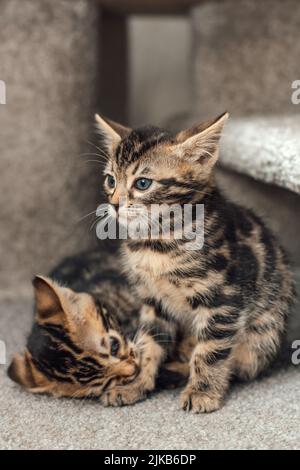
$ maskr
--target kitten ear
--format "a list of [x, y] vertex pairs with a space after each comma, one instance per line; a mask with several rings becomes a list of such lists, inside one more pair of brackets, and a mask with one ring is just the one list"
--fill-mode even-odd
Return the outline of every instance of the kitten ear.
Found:
[[27, 349], [26, 349], [23, 354], [16, 354], [13, 359], [7, 371], [7, 374], [10, 379], [28, 390], [33, 393], [43, 393], [47, 391], [51, 387], [51, 383], [47, 381], [43, 375], [37, 370], [32, 361], [31, 356]]
[[191, 159], [207, 169], [211, 169], [218, 159], [219, 149], [219, 142], [223, 128], [229, 116], [230, 115], [226, 112], [213, 120], [201, 123], [187, 130], [180, 132], [177, 136], [177, 141], [179, 144], [180, 149], [184, 157]]
[[34, 376], [30, 361], [28, 352], [26, 351], [22, 354], [16, 354], [13, 359], [7, 371], [9, 378], [20, 385], [28, 389], [31, 389], [37, 386]]
[[120, 141], [127, 136], [128, 136], [131, 131], [131, 129], [121, 125], [107, 118], [102, 117], [98, 114], [96, 114], [95, 117], [97, 129], [101, 136], [103, 137], [104, 143], [106, 145], [109, 152], [112, 153], [113, 149], [117, 146]]
[[61, 318], [64, 314], [65, 310], [65, 305], [64, 305], [66, 301], [64, 293], [65, 288], [61, 287], [56, 283], [49, 278], [41, 276], [35, 276], [32, 282], [34, 287], [35, 297], [35, 301], [37, 316], [38, 320], [46, 321], [50, 319], [55, 321], [55, 316], [57, 320], [61, 320]]

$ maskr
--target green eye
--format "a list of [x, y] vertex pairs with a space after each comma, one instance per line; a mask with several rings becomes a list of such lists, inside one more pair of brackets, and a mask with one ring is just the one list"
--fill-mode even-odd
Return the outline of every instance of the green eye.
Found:
[[141, 191], [147, 190], [151, 185], [152, 184], [152, 180], [147, 178], [140, 178], [135, 181], [134, 186], [137, 189]]
[[111, 189], [114, 189], [115, 187], [115, 180], [114, 176], [110, 175], [107, 175], [106, 179], [108, 187]]

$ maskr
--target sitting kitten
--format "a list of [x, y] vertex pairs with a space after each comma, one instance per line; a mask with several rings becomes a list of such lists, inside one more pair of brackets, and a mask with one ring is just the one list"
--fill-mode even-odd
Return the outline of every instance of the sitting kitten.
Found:
[[[155, 354], [157, 343], [145, 332], [138, 330], [138, 311], [140, 306], [130, 291], [125, 279], [114, 266], [119, 264], [117, 254], [105, 254], [97, 250], [66, 259], [50, 274], [51, 278], [36, 276], [33, 281], [35, 293], [35, 320], [24, 353], [15, 356], [8, 370], [9, 377], [33, 393], [47, 393], [57, 397], [99, 397], [104, 405], [120, 405], [129, 404], [136, 401], [136, 396], [128, 385], [134, 380], [138, 384], [141, 368], [144, 372], [144, 376], [152, 377], [153, 360], [149, 361], [149, 357]], [[164, 387], [180, 383], [188, 373], [187, 366], [188, 342], [183, 342], [177, 356], [177, 360], [161, 373], [158, 384]], [[148, 386], [144, 379], [138, 398], [142, 398], [154, 387], [151, 379]], [[118, 394], [121, 386], [123, 395]], [[62, 284], [70, 286], [66, 288]]]
[[[104, 187], [110, 203], [116, 207], [116, 216], [137, 204], [144, 205], [148, 215], [152, 204], [204, 204], [205, 216], [203, 249], [196, 250], [186, 250], [187, 239], [176, 240], [171, 228], [171, 240], [161, 237], [157, 240], [150, 238], [135, 240], [129, 238], [124, 244], [123, 259], [128, 275], [143, 305], [142, 310], [142, 321], [150, 327], [159, 320], [168, 330], [169, 337], [175, 339], [179, 331], [198, 338], [191, 358], [189, 381], [181, 396], [182, 409], [197, 412], [209, 412], [220, 408], [233, 374], [243, 379], [252, 379], [269, 366], [279, 350], [294, 292], [292, 278], [285, 254], [270, 231], [254, 213], [228, 201], [219, 191], [214, 182], [213, 169], [218, 159], [220, 134], [229, 115], [224, 114], [215, 120], [200, 124], [188, 130], [173, 134], [154, 127], [145, 127], [132, 130], [96, 115], [98, 127], [108, 159], [105, 171], [106, 177]], [[171, 340], [166, 345], [162, 344], [155, 357], [157, 365], [165, 360]], [[136, 217], [133, 212], [128, 211], [128, 217]], [[193, 216], [194, 226], [197, 218], [196, 211]], [[124, 203], [119, 207], [121, 197]], [[138, 399], [139, 389], [135, 393]]]

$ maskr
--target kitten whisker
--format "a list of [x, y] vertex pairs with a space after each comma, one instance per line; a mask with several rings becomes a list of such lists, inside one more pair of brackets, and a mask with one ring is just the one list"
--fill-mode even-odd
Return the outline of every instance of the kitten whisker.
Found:
[[94, 143], [90, 141], [87, 141], [87, 143], [88, 143], [94, 147], [108, 160], [110, 157], [104, 150], [104, 149], [99, 147]]
[[79, 218], [78, 222], [79, 222], [92, 215], [96, 213], [97, 212], [97, 208], [96, 210], [94, 210], [90, 212]]
[[92, 231], [92, 230], [96, 224], [102, 220], [107, 217], [108, 220], [111, 216], [110, 214], [106, 213], [106, 214], [96, 217], [95, 221], [92, 224], [90, 228], [90, 231]]
[[93, 160], [89, 159], [91, 160], [87, 160], [83, 163], [89, 163], [94, 162], [92, 163], [97, 163], [102, 166], [106, 165], [104, 164], [106, 163], [102, 162], [99, 160], [91, 159]]
[[[106, 161], [103, 155], [102, 155], [98, 153], [83, 153], [78, 156], [82, 157], [91, 156], [95, 156], [100, 157], [99, 161], [103, 161], [106, 162]], [[103, 160], [100, 160], [101, 159]]]

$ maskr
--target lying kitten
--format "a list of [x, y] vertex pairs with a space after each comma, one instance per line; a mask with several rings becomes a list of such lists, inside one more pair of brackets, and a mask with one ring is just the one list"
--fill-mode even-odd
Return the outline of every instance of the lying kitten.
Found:
[[[108, 159], [105, 171], [106, 178], [104, 186], [110, 203], [116, 207], [115, 216], [137, 204], [144, 204], [146, 217], [152, 204], [205, 204], [204, 245], [200, 250], [186, 250], [187, 239], [176, 240], [174, 233], [174, 222], [171, 226], [171, 239], [160, 238], [156, 240], [150, 237], [137, 240], [129, 239], [125, 242], [123, 255], [124, 265], [143, 305], [142, 318], [144, 323], [150, 326], [159, 320], [173, 340], [179, 332], [186, 331], [198, 339], [191, 358], [189, 382], [181, 397], [182, 409], [198, 412], [209, 412], [220, 408], [233, 373], [243, 379], [253, 379], [270, 364], [279, 350], [294, 292], [292, 279], [284, 251], [264, 223], [252, 212], [228, 201], [219, 191], [214, 183], [213, 170], [218, 158], [220, 136], [228, 115], [224, 114], [218, 118], [174, 135], [158, 128], [148, 127], [132, 130], [96, 115], [97, 124]], [[161, 344], [155, 358], [157, 365], [165, 359], [170, 342], [165, 345]], [[139, 400], [140, 383], [132, 393]], [[193, 226], [196, 222], [196, 210], [193, 214]], [[128, 213], [130, 219], [140, 216]], [[119, 208], [121, 197], [123, 201]]]
[[[138, 331], [138, 311], [140, 306], [130, 291], [125, 279], [114, 266], [118, 264], [117, 252], [111, 255], [102, 253], [98, 250], [67, 259], [50, 274], [51, 278], [36, 276], [33, 281], [35, 296], [35, 320], [24, 353], [15, 356], [8, 370], [9, 377], [33, 393], [46, 393], [59, 397], [100, 397], [104, 405], [121, 405], [133, 403], [137, 399], [128, 385], [134, 380], [136, 385], [139, 381], [140, 370], [143, 370], [143, 377], [147, 376], [152, 377], [153, 357], [158, 346], [152, 336], [142, 331]], [[188, 373], [187, 364], [188, 342], [182, 342], [180, 351], [177, 352], [177, 360], [161, 373], [159, 380], [160, 386], [169, 386], [180, 383]], [[154, 387], [151, 379], [149, 386], [143, 378], [140, 392], [143, 396]], [[65, 284], [73, 288], [61, 287]], [[123, 395], [118, 392], [121, 386]], [[135, 340], [128, 339], [135, 335]]]

